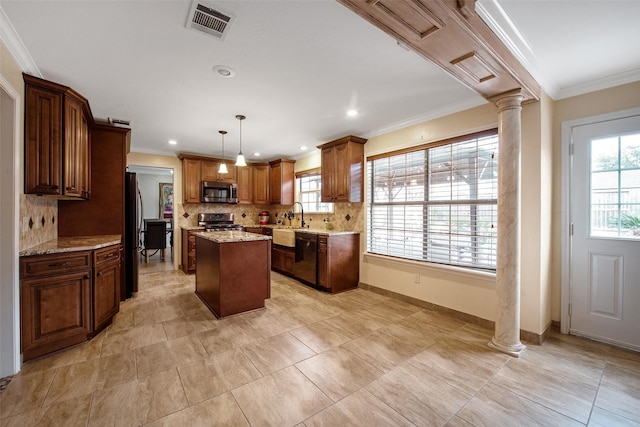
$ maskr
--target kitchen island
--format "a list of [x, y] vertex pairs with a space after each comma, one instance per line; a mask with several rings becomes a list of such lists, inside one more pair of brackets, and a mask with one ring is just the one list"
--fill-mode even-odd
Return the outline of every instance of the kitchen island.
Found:
[[213, 313], [218, 318], [224, 317], [257, 309], [264, 308], [264, 300], [270, 297], [271, 243], [271, 236], [260, 235], [238, 231], [195, 232], [196, 244], [196, 294]]

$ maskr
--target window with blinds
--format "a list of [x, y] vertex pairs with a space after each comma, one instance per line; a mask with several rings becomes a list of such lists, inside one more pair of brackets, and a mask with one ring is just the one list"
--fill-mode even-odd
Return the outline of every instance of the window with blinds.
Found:
[[333, 213], [333, 203], [321, 203], [321, 169], [316, 169], [308, 171], [296, 173], [296, 183], [298, 199], [302, 204], [305, 212], [312, 213]]
[[368, 252], [415, 260], [495, 271], [497, 251], [498, 138], [496, 129], [432, 144], [414, 149], [368, 158], [367, 164], [370, 194], [368, 200]]

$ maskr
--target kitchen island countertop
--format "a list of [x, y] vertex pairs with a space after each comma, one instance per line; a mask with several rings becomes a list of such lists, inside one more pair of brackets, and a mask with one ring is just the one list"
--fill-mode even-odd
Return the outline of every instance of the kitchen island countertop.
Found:
[[121, 243], [121, 235], [99, 235], [97, 236], [87, 236], [61, 237], [24, 249], [19, 252], [19, 256], [29, 256], [89, 250], [93, 250]]
[[215, 231], [207, 232], [203, 231], [194, 235], [217, 243], [224, 243], [243, 242], [263, 240], [272, 240], [270, 236], [263, 235], [241, 231]]
[[283, 225], [273, 224], [258, 224], [254, 225], [248, 225], [244, 227], [257, 228], [284, 229], [293, 231], [319, 235], [338, 235], [357, 234], [361, 233], [358, 231], [345, 231], [331, 230], [321, 229], [303, 228]]

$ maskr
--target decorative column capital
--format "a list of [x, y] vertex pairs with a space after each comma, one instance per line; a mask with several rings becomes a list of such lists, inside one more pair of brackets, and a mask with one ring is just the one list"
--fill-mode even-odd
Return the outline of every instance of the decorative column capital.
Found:
[[490, 101], [496, 104], [500, 112], [511, 109], [516, 109], [521, 110], [522, 103], [524, 96], [521, 90], [514, 90], [516, 91], [507, 92], [491, 98]]

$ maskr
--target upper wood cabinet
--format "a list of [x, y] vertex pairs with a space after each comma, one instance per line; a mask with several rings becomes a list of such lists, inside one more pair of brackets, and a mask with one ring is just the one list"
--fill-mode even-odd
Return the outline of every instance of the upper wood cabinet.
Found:
[[236, 166], [231, 162], [226, 161], [228, 172], [229, 173], [223, 174], [218, 173], [219, 168], [221, 161], [217, 159], [213, 160], [201, 160], [201, 181], [212, 181], [225, 182], [236, 183], [237, 179]]
[[227, 161], [227, 168], [229, 172], [226, 174], [219, 174], [218, 170], [221, 160], [218, 159], [186, 154], [181, 154], [177, 157], [182, 160], [183, 172], [182, 170], [183, 180], [183, 203], [201, 203], [201, 181], [218, 181], [223, 182], [236, 183], [237, 179], [236, 166]]
[[364, 144], [368, 140], [353, 136], [349, 136], [318, 146], [321, 151], [321, 178], [322, 182], [321, 197], [321, 202], [364, 202]]
[[271, 204], [292, 205], [294, 202], [294, 184], [295, 180], [294, 171], [294, 160], [279, 159], [269, 163], [270, 168], [269, 179], [269, 199]]
[[261, 164], [259, 165], [250, 166], [253, 168], [253, 204], [269, 204], [269, 176], [270, 168], [268, 164]]
[[70, 88], [25, 74], [23, 74], [25, 85], [25, 193], [51, 196], [63, 199], [89, 199], [91, 194], [90, 163], [90, 128], [93, 123], [93, 117], [86, 99]]
[[247, 166], [245, 167], [237, 167], [237, 179], [238, 201], [239, 204], [251, 204], [253, 201], [253, 174], [254, 166]]

